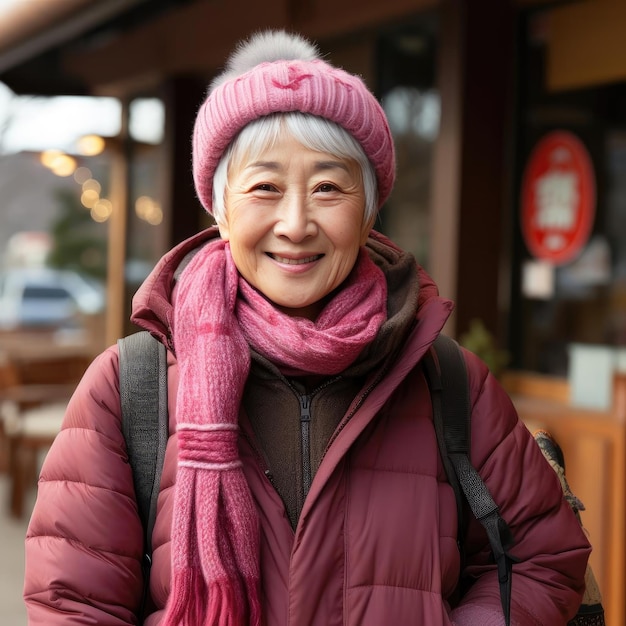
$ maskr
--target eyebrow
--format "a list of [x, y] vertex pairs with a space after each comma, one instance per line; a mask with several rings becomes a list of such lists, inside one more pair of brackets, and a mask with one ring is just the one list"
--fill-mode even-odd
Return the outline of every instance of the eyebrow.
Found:
[[[329, 160], [324, 161], [319, 161], [315, 163], [315, 170], [320, 171], [330, 170], [339, 168], [349, 173], [349, 170], [347, 165], [341, 161]], [[246, 169], [261, 168], [273, 170], [277, 171], [281, 169], [281, 163], [274, 161], [256, 161], [248, 165]]]

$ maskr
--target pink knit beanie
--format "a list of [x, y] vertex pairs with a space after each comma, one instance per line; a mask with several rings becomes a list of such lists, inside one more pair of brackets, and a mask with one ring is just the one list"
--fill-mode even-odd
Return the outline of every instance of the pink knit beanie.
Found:
[[279, 31], [267, 31], [256, 35], [240, 45], [227, 62], [226, 70], [212, 82], [207, 98], [201, 106], [196, 119], [193, 137], [193, 173], [197, 194], [206, 211], [212, 214], [212, 194], [213, 176], [220, 159], [232, 140], [251, 121], [273, 113], [297, 111], [323, 117], [340, 125], [358, 141], [375, 169], [378, 186], [378, 207], [382, 206], [390, 194], [395, 178], [395, 155], [393, 141], [385, 114], [379, 103], [360, 78], [321, 60], [317, 49], [301, 36]]

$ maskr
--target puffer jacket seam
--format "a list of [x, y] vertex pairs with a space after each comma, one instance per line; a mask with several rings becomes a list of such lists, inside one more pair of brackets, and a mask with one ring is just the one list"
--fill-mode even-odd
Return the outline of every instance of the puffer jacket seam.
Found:
[[[118, 453], [126, 453], [122, 458], [123, 462], [128, 462], [127, 450], [123, 444], [116, 437], [91, 427], [81, 426], [62, 426], [57, 434], [56, 438], [64, 438], [71, 435], [68, 433], [77, 432], [75, 433], [82, 432], [93, 434], [102, 442], [108, 442], [115, 445], [119, 449]], [[121, 420], [116, 426], [116, 433], [119, 431], [123, 439], [123, 434]]]
[[141, 559], [136, 555], [121, 552], [117, 552], [98, 547], [99, 546], [89, 545], [75, 539], [72, 539], [58, 535], [46, 534], [38, 534], [36, 535], [28, 536], [25, 541], [30, 541], [42, 539], [49, 539], [61, 541], [76, 547], [81, 547], [91, 551], [106, 554], [117, 556], [126, 557], [133, 560], [138, 561]]
[[366, 584], [356, 585], [350, 588], [351, 590], [364, 589], [374, 588], [389, 589], [398, 589], [412, 591], [419, 593], [426, 593], [437, 596], [441, 597], [441, 592], [430, 589], [391, 584], [371, 583], [373, 584]]
[[[429, 478], [437, 479], [436, 475], [425, 473], [421, 471], [397, 470], [385, 468], [362, 466], [355, 466], [351, 469], [361, 471], [375, 472], [407, 475], [422, 476]], [[442, 482], [438, 480], [437, 482]]]
[[102, 486], [84, 482], [84, 481], [65, 478], [47, 478], [41, 477], [38, 483], [44, 483], [48, 485], [55, 484], [53, 483], [74, 484], [81, 485], [88, 488], [96, 490], [101, 490], [119, 495], [121, 497], [134, 501], [132, 494], [126, 494], [110, 487]]

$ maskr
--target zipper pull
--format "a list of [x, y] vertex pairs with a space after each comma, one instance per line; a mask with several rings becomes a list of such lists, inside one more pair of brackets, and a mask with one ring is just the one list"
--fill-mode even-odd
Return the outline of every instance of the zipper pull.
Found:
[[311, 395], [300, 395], [300, 422], [310, 422], [311, 418], [311, 413], [310, 409], [311, 405]]

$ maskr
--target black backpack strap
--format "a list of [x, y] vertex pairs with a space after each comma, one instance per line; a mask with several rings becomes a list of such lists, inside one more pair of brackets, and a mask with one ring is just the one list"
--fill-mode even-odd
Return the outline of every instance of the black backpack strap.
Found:
[[469, 460], [471, 424], [470, 402], [465, 361], [457, 341], [440, 334], [433, 344], [434, 355], [430, 351], [424, 358], [425, 371], [431, 393], [434, 424], [443, 464], [449, 481], [455, 493], [459, 518], [459, 544], [465, 531], [466, 522], [462, 514], [463, 504], [461, 496], [462, 492], [474, 515], [486, 530], [498, 571], [501, 599], [506, 625], [510, 625], [510, 608], [513, 558], [506, 552], [513, 541], [509, 527], [501, 517], [497, 506], [482, 479]]
[[[433, 408], [433, 419], [442, 462], [449, 482], [453, 489], [457, 505], [459, 535], [457, 540], [461, 549], [461, 539], [464, 535], [467, 526], [463, 510], [464, 498], [460, 483], [449, 455], [449, 450], [456, 450], [462, 453], [469, 453], [470, 428], [469, 397], [466, 385], [467, 376], [464, 363], [460, 364], [454, 353], [457, 349], [453, 340], [440, 334], [435, 341], [432, 348], [424, 357], [425, 372], [430, 391]], [[446, 382], [446, 394], [442, 393]]]
[[167, 398], [167, 355], [165, 346], [144, 330], [118, 340], [119, 356], [120, 393], [122, 415], [122, 427], [132, 471], [139, 514], [143, 525], [145, 549], [144, 564], [144, 593], [140, 616], [147, 598], [152, 549], [152, 532], [155, 520], [160, 481], [169, 432]]

